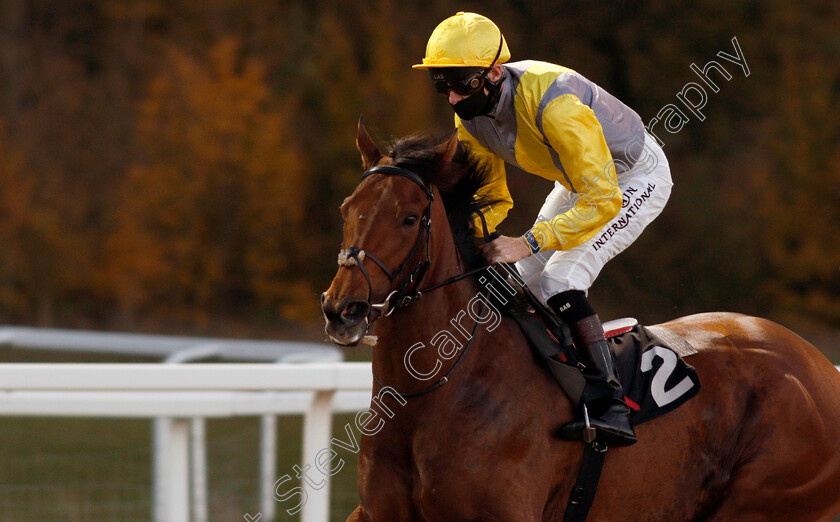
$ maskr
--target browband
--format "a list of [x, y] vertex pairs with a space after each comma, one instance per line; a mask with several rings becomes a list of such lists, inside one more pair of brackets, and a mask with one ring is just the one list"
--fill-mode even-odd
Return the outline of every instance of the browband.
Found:
[[413, 181], [421, 187], [426, 193], [429, 201], [433, 201], [433, 192], [431, 187], [427, 185], [423, 179], [414, 172], [399, 167], [389, 166], [375, 166], [365, 171], [362, 176], [362, 180], [373, 174], [394, 175], [405, 177]]

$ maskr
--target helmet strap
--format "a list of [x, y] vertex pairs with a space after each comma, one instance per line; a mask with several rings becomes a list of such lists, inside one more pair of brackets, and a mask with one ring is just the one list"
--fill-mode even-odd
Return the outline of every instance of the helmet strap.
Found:
[[499, 57], [503, 44], [503, 36], [500, 31], [500, 43], [496, 54], [490, 65], [484, 70], [479, 78], [482, 82], [484, 80], [492, 69]]
[[[462, 100], [454, 105], [453, 108], [460, 118], [468, 121], [478, 116], [483, 116], [488, 115], [494, 112], [499, 99], [499, 95], [501, 88], [502, 78], [494, 82], [490, 80], [486, 77], [492, 69], [501, 52], [503, 41], [503, 37], [500, 33], [500, 43], [496, 55], [490, 65], [481, 73], [480, 80], [485, 84], [479, 91]], [[485, 94], [485, 87], [487, 91]]]

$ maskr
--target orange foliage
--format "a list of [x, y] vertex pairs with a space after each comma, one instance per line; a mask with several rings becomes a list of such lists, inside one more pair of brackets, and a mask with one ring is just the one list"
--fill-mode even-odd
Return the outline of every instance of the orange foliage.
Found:
[[307, 198], [303, 154], [289, 125], [295, 123], [295, 106], [293, 100], [272, 98], [266, 85], [264, 68], [258, 60], [243, 56], [239, 41], [227, 37], [213, 46], [205, 63], [177, 49], [170, 49], [159, 74], [151, 82], [147, 99], [142, 103], [138, 129], [144, 161], [133, 165], [126, 180], [116, 233], [109, 239], [113, 291], [123, 307], [136, 311], [156, 310], [168, 314], [185, 313], [206, 322], [212, 312], [234, 312], [239, 306], [271, 306], [286, 311], [298, 308], [312, 312], [311, 296], [290, 281], [288, 270], [294, 255], [293, 232], [300, 227]]
[[[68, 0], [61, 2], [5, 2], [0, 35], [0, 321], [75, 326], [158, 326], [207, 328], [220, 319], [261, 326], [279, 321], [318, 322], [318, 295], [334, 273], [340, 234], [339, 204], [358, 182], [361, 167], [354, 147], [355, 123], [363, 112], [377, 139], [452, 128], [452, 112], [431, 87], [424, 72], [409, 68], [421, 58], [429, 32], [455, 9], [445, 2], [269, 2], [157, 0], [106, 1]], [[678, 133], [660, 132], [676, 183], [668, 207], [638, 242], [606, 267], [592, 291], [604, 315], [633, 313], [650, 321], [717, 308], [782, 318], [807, 317], [840, 326], [840, 169], [840, 127], [836, 29], [840, 15], [836, 3], [814, 1], [698, 2], [683, 14], [667, 2], [633, 3], [558, 3], [487, 0], [480, 9], [501, 25], [515, 59], [547, 60], [574, 68], [632, 106], [647, 123], [688, 82], [699, 81], [688, 65], [702, 66], [737, 37], [752, 72], [748, 78], [725, 62], [733, 75], [704, 106], [705, 121], [692, 121]], [[521, 234], [535, 216], [546, 190], [512, 169], [510, 183], [517, 205], [502, 231]]]

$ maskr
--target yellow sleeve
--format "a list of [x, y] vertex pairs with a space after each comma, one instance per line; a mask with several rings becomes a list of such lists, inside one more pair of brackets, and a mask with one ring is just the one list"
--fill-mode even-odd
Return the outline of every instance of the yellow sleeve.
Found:
[[[472, 153], [483, 163], [488, 166], [489, 178], [489, 183], [476, 194], [476, 198], [484, 198], [490, 201], [496, 201], [496, 203], [484, 209], [483, 213], [489, 232], [494, 232], [496, 228], [507, 216], [508, 211], [513, 207], [513, 202], [506, 183], [506, 176], [504, 160], [482, 145], [461, 125], [460, 120], [456, 114], [455, 120], [459, 141], [468, 145]], [[483, 237], [483, 228], [481, 220], [477, 215], [474, 222], [477, 236]]]
[[547, 249], [566, 250], [578, 246], [593, 237], [611, 220], [618, 214], [622, 203], [622, 196], [617, 181], [611, 154], [604, 138], [603, 131], [592, 110], [571, 93], [557, 97], [547, 105], [543, 113], [543, 133], [557, 155], [575, 194], [575, 204], [570, 210], [537, 223], [523, 238], [530, 246], [533, 253]]

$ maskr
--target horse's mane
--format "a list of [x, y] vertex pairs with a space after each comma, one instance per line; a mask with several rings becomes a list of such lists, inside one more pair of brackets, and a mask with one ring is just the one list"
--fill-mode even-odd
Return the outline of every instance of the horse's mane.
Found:
[[[459, 142], [455, 153], [448, 165], [442, 165], [445, 145], [452, 135], [434, 134], [430, 135], [413, 135], [394, 141], [388, 152], [394, 166], [404, 168], [419, 175], [426, 183], [437, 186], [443, 201], [454, 240], [465, 266], [465, 272], [489, 266], [478, 248], [476, 237], [484, 236], [482, 232], [476, 233], [474, 221], [477, 215], [499, 201], [476, 195], [490, 182], [491, 166], [473, 154], [468, 146]], [[479, 290], [498, 311], [525, 310], [528, 306], [522, 295], [512, 299], [500, 301], [495, 294], [480, 287], [478, 273], [474, 277]]]
[[412, 171], [418, 175], [427, 183], [437, 186], [441, 194], [456, 245], [468, 269], [478, 268], [487, 264], [477, 248], [475, 241], [474, 219], [478, 212], [494, 204], [491, 200], [476, 196], [480, 189], [489, 183], [489, 167], [470, 152], [469, 148], [462, 143], [458, 143], [457, 149], [451, 162], [447, 165], [441, 165], [443, 158], [442, 144], [446, 143], [452, 135], [412, 135], [396, 140], [392, 145], [388, 153], [396, 166]]

